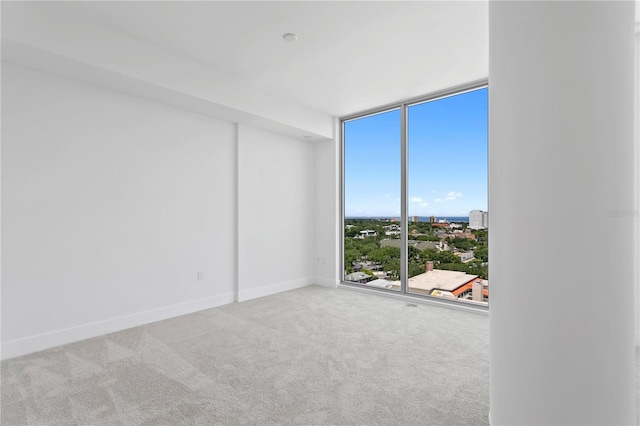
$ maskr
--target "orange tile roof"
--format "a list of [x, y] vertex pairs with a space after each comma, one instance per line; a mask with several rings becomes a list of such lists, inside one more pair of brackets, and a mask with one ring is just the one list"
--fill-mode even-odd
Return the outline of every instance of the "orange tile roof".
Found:
[[[474, 279], [470, 281], [452, 291], [453, 294], [457, 297], [462, 293], [468, 290], [471, 290], [474, 282], [479, 281], [476, 279]], [[483, 288], [483, 296], [488, 297], [488, 289]]]

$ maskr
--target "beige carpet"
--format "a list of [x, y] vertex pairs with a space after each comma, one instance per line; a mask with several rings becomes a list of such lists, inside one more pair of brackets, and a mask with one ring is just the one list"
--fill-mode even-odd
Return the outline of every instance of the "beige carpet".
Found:
[[108, 424], [136, 425], [239, 424], [449, 425], [479, 425], [488, 424], [489, 396], [488, 316], [423, 305], [409, 306], [403, 301], [346, 290], [332, 290], [315, 286], [237, 304], [229, 305], [144, 326], [2, 362], [1, 425], [72, 425]]

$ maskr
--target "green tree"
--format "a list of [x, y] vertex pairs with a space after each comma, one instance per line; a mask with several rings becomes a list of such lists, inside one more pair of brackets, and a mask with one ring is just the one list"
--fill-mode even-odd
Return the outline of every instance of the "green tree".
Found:
[[429, 260], [433, 260], [435, 264], [439, 266], [443, 264], [458, 263], [462, 263], [460, 258], [450, 251], [438, 251], [440, 252], [434, 250], [435, 253], [429, 255]]
[[408, 274], [409, 278], [425, 273], [426, 269], [425, 264], [416, 262], [415, 261], [413, 262], [409, 262], [408, 267]]
[[481, 246], [474, 249], [474, 257], [482, 262], [488, 262], [488, 246]]
[[388, 275], [391, 280], [396, 280], [400, 278], [400, 261], [399, 257], [397, 258], [387, 258], [382, 264], [382, 268]]
[[366, 274], [375, 279], [376, 277], [374, 273], [370, 270], [364, 268], [360, 271]]
[[468, 273], [479, 276], [484, 279], [488, 279], [488, 264], [477, 260], [473, 260], [467, 264], [468, 268]]
[[460, 250], [467, 251], [473, 249], [475, 245], [472, 241], [466, 238], [454, 237], [456, 238], [453, 238], [449, 239], [449, 244], [454, 247]]
[[418, 235], [420, 236], [415, 236], [412, 238], [410, 239], [413, 239], [421, 241], [431, 241], [436, 242], [440, 241], [440, 237], [439, 237], [435, 235]]
[[389, 260], [389, 259], [400, 258], [400, 248], [396, 247], [388, 246], [384, 247], [378, 248], [372, 251], [369, 257], [373, 262], [383, 263]]
[[345, 238], [352, 238], [358, 235], [361, 230], [359, 227], [355, 226], [350, 226], [352, 227], [345, 227], [345, 231], [344, 232]]
[[458, 271], [468, 273], [470, 269], [468, 265], [463, 263], [443, 263], [438, 265], [438, 269]]
[[345, 269], [349, 270], [348, 274], [352, 271], [352, 267], [353, 263], [357, 261], [360, 257], [361, 256], [360, 252], [356, 249], [352, 249], [346, 250], [345, 248], [345, 256], [344, 263]]
[[479, 229], [477, 230], [473, 230], [472, 232], [473, 234], [476, 238], [476, 242], [479, 244], [487, 244], [488, 242], [488, 230], [486, 229]]

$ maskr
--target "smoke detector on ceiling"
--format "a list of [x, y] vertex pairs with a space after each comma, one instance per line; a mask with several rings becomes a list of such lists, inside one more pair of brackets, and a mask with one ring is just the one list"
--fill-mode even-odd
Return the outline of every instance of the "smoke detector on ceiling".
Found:
[[292, 42], [296, 41], [298, 38], [298, 36], [296, 34], [292, 33], [285, 33], [282, 37], [285, 41]]

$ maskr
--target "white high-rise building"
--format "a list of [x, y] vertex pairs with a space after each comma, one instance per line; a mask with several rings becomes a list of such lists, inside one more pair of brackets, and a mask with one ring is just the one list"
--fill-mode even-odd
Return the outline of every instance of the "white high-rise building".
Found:
[[480, 210], [474, 210], [469, 213], [469, 229], [484, 229], [488, 227], [488, 212]]

